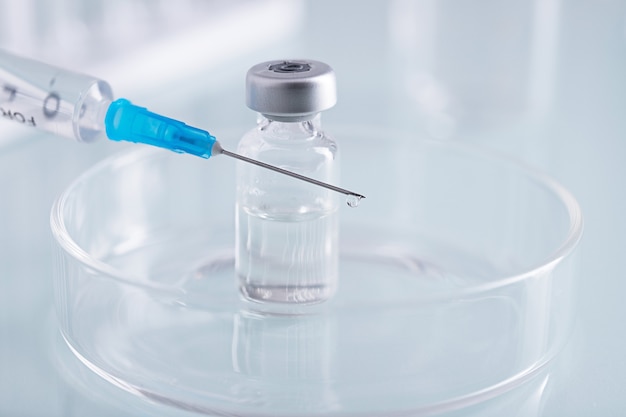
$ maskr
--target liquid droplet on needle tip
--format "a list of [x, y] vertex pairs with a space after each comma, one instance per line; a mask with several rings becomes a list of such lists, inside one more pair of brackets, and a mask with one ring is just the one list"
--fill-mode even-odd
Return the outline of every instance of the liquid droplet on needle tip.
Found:
[[352, 208], [354, 208], [358, 207], [360, 201], [363, 197], [359, 195], [354, 195], [350, 194], [352, 195], [348, 195], [346, 202], [348, 203], [346, 204]]

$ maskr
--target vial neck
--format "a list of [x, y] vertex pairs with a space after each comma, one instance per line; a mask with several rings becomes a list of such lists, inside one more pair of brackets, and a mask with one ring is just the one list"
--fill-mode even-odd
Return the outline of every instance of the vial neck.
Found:
[[271, 137], [275, 139], [306, 139], [316, 136], [321, 128], [321, 114], [317, 113], [309, 119], [301, 121], [283, 121], [273, 120], [265, 116], [260, 114], [257, 121], [259, 130], [263, 133], [264, 136]]

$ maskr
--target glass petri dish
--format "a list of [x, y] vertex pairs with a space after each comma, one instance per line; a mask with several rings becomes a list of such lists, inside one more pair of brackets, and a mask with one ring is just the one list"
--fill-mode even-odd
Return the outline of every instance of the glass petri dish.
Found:
[[60, 330], [71, 351], [87, 367], [116, 386], [162, 405], [208, 415], [258, 416], [375, 415], [444, 415], [496, 398], [537, 378], [567, 341], [573, 319], [576, 277], [576, 249], [582, 233], [582, 217], [578, 204], [568, 191], [545, 175], [506, 158], [460, 144], [423, 140], [397, 132], [335, 128], [342, 151], [342, 184], [367, 195], [357, 209], [346, 206], [341, 211], [340, 280], [335, 298], [320, 305], [282, 308], [245, 301], [238, 294], [234, 269], [235, 164], [226, 157], [208, 161], [143, 147], [105, 160], [79, 177], [60, 196], [51, 210], [51, 226], [56, 243], [55, 300]]

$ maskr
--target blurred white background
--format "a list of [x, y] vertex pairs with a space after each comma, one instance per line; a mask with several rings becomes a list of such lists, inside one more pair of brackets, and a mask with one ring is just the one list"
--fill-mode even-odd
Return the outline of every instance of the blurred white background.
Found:
[[[224, 142], [233, 141], [254, 124], [255, 115], [244, 106], [244, 73], [255, 63], [275, 58], [304, 57], [325, 61], [334, 67], [338, 78], [339, 104], [325, 115], [325, 126], [356, 124], [414, 131], [417, 136], [468, 142], [514, 156], [549, 173], [571, 190], [581, 203], [585, 217], [578, 320], [572, 338], [529, 416], [618, 416], [626, 414], [623, 388], [626, 384], [626, 337], [622, 320], [626, 315], [626, 265], [622, 257], [626, 244], [626, 195], [624, 185], [626, 169], [626, 0], [441, 0], [345, 1], [105, 0], [0, 0], [0, 48], [108, 80], [117, 94], [157, 112], [209, 130]], [[48, 216], [52, 201], [71, 180], [100, 159], [127, 146], [117, 143], [77, 144], [0, 120], [0, 416], [99, 416], [144, 415], [148, 413], [120, 391], [107, 386], [72, 363], [60, 347], [55, 330], [51, 276], [52, 255]]]

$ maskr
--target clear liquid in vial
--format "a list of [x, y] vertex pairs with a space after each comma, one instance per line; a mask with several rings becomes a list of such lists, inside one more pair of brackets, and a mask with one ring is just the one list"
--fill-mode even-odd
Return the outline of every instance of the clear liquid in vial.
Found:
[[237, 222], [238, 238], [236, 261], [236, 269], [242, 294], [251, 301], [302, 304], [318, 303], [329, 299], [335, 292], [337, 280], [338, 258], [338, 223], [336, 210], [331, 212], [309, 213], [305, 215], [295, 214], [287, 218], [269, 218], [252, 212], [244, 207], [237, 206]]

